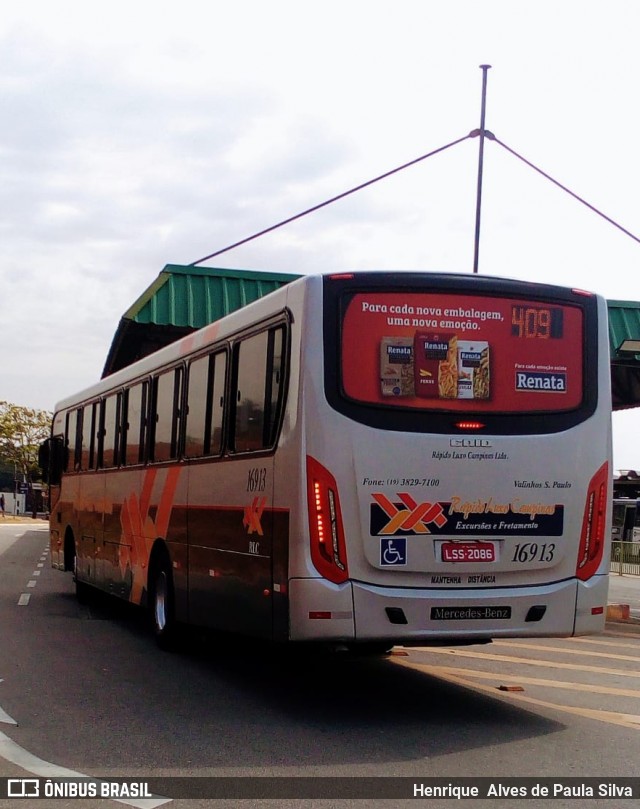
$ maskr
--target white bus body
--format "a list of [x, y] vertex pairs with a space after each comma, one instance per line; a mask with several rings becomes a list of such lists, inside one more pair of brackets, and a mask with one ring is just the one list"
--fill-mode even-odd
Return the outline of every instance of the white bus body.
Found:
[[77, 581], [151, 607], [160, 641], [184, 622], [276, 640], [378, 645], [480, 642], [494, 637], [565, 636], [602, 631], [606, 613], [611, 527], [611, 409], [606, 302], [600, 297], [566, 289], [481, 276], [406, 273], [366, 273], [305, 277], [138, 362], [57, 405], [52, 434], [66, 441], [66, 466], [51, 514], [52, 565], [76, 571]]

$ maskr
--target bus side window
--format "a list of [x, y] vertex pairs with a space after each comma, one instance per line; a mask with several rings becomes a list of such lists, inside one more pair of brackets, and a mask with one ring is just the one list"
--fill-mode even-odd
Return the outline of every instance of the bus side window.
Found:
[[270, 331], [269, 352], [269, 366], [267, 394], [267, 420], [265, 424], [265, 439], [267, 444], [271, 446], [276, 442], [284, 394], [284, 337], [285, 333], [284, 328], [281, 327]]
[[97, 408], [96, 402], [85, 406], [83, 420], [82, 441], [80, 465], [81, 470], [86, 471], [93, 468], [95, 455], [94, 452], [95, 445], [94, 438], [96, 430], [95, 425], [95, 420]]
[[79, 471], [81, 467], [83, 432], [83, 407], [67, 412], [66, 418], [64, 452], [64, 471]]
[[236, 347], [236, 370], [235, 409], [233, 448], [236, 452], [256, 451], [264, 448], [264, 434], [268, 345], [269, 333], [266, 331], [241, 340]]
[[74, 442], [73, 461], [73, 467], [74, 471], [80, 471], [81, 467], [82, 447], [84, 408], [79, 408], [76, 412], [76, 426]]
[[208, 401], [208, 380], [211, 361], [211, 356], [203, 356], [191, 362], [189, 368], [187, 401], [188, 401], [186, 422], [185, 457], [198, 457], [205, 454], [205, 426], [207, 421]]
[[227, 352], [220, 352], [214, 355], [211, 371], [209, 389], [208, 394], [211, 400], [210, 418], [208, 424], [209, 425], [206, 436], [210, 454], [219, 455], [222, 451], [223, 426], [226, 378]]
[[222, 435], [225, 395], [225, 383], [227, 359], [226, 350], [199, 358], [192, 362], [189, 369], [188, 402], [186, 428], [185, 451], [186, 457], [197, 457], [205, 455], [220, 455], [222, 451]]
[[101, 433], [101, 440], [99, 456], [99, 466], [103, 468], [109, 468], [114, 466], [116, 462], [116, 435], [118, 408], [117, 405], [117, 395], [111, 395], [104, 399], [102, 403]]
[[64, 456], [64, 471], [68, 472], [73, 471], [75, 459], [75, 447], [77, 427], [77, 410], [72, 410], [67, 413], [66, 418]]
[[284, 398], [284, 361], [285, 331], [283, 327], [277, 327], [242, 340], [236, 348], [236, 373], [235, 408], [233, 447], [236, 452], [254, 451], [271, 447], [275, 444]]
[[118, 392], [117, 397], [114, 452], [114, 466], [119, 466], [124, 465], [126, 452], [127, 432], [127, 420], [128, 390]]
[[130, 388], [127, 392], [126, 420], [124, 425], [126, 432], [126, 443], [124, 453], [124, 464], [133, 465], [140, 463], [143, 459], [144, 442], [143, 437], [144, 424], [143, 413], [144, 393], [143, 386], [147, 383], [139, 383]]
[[179, 424], [181, 416], [180, 412], [182, 369], [178, 368], [157, 376], [154, 380], [154, 405], [155, 422], [152, 417], [151, 427], [152, 431], [150, 459], [154, 461], [165, 461], [177, 457], [178, 449]]

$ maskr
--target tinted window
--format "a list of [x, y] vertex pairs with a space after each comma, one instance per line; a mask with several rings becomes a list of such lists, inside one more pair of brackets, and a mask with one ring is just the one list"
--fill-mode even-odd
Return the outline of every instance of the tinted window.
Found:
[[155, 410], [154, 437], [152, 451], [152, 459], [156, 461], [163, 461], [177, 457], [177, 444], [181, 382], [181, 369], [176, 369], [157, 376], [154, 381], [154, 392]]
[[270, 372], [268, 380], [268, 389], [269, 405], [266, 436], [268, 444], [272, 445], [275, 441], [278, 427], [284, 389], [284, 328], [280, 328], [270, 331]]
[[205, 455], [205, 428], [207, 408], [209, 368], [210, 364], [210, 357], [206, 356], [193, 361], [190, 365], [188, 389], [188, 406], [186, 424], [185, 453], [187, 457], [193, 457]]
[[94, 454], [96, 426], [95, 423], [95, 416], [97, 409], [96, 403], [87, 405], [84, 409], [82, 437], [81, 466], [81, 470], [88, 470], [94, 467]]
[[239, 452], [263, 449], [264, 445], [264, 425], [267, 363], [268, 332], [264, 332], [239, 342], [237, 349], [237, 379], [234, 442], [234, 449]]
[[117, 395], [112, 395], [103, 400], [102, 404], [101, 459], [99, 465], [104, 468], [109, 468], [114, 466], [116, 462], [115, 450], [116, 448], [116, 431], [118, 408], [118, 402]]
[[78, 413], [83, 411], [74, 410], [67, 413], [66, 419], [65, 438], [65, 471], [71, 471], [77, 468], [77, 464], [76, 460], [78, 455], [78, 426], [81, 431], [81, 420], [78, 425]]
[[124, 461], [128, 465], [133, 465], [143, 461], [144, 439], [144, 410], [146, 383], [140, 383], [129, 389], [127, 393], [126, 405]]
[[226, 360], [226, 353], [221, 352], [192, 361], [190, 366], [189, 375], [188, 402], [185, 447], [186, 457], [194, 457], [212, 454], [220, 454], [222, 447], [222, 430], [224, 403]]
[[270, 447], [274, 444], [279, 423], [284, 391], [283, 382], [284, 330], [281, 326], [244, 339], [236, 346], [237, 380], [235, 392], [234, 449], [238, 452], [254, 451]]
[[213, 359], [213, 381], [210, 386], [212, 402], [211, 403], [210, 425], [208, 438], [209, 442], [209, 451], [213, 454], [219, 454], [222, 449], [223, 423], [225, 394], [225, 383], [227, 359], [226, 353], [217, 353]]

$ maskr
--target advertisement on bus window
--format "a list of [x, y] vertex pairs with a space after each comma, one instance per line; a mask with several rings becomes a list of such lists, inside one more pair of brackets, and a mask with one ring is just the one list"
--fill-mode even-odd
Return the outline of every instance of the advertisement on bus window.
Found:
[[354, 401], [408, 408], [492, 412], [566, 411], [581, 405], [583, 390], [583, 313], [579, 306], [507, 298], [435, 293], [372, 292], [355, 294], [349, 301], [343, 317], [341, 356], [343, 392]]

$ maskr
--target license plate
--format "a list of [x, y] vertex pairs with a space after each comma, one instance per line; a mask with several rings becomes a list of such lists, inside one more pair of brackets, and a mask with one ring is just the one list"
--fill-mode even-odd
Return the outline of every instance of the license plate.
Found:
[[495, 562], [497, 558], [495, 543], [491, 542], [475, 542], [471, 543], [451, 542], [443, 542], [441, 545], [441, 562]]

